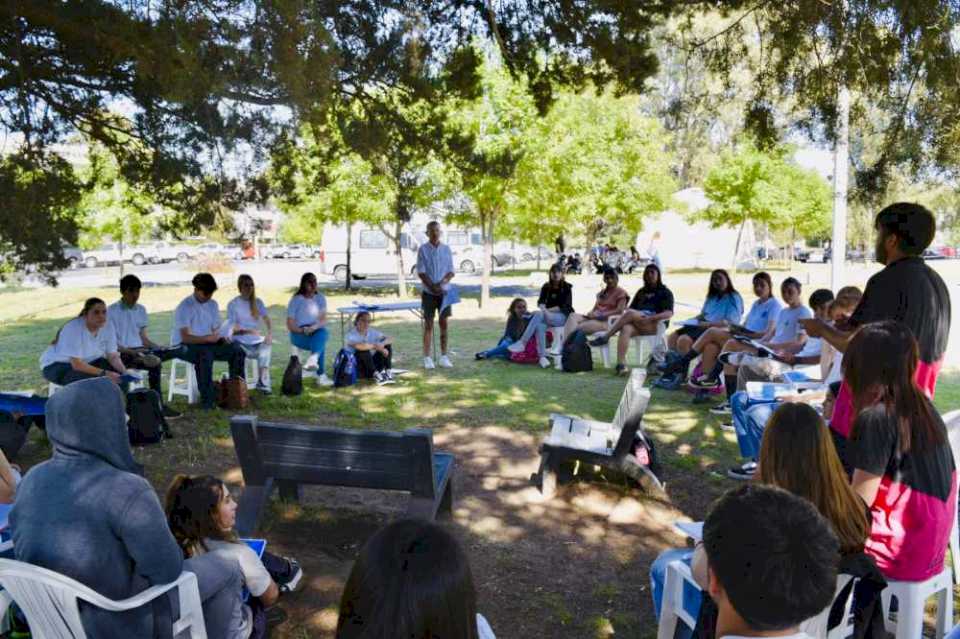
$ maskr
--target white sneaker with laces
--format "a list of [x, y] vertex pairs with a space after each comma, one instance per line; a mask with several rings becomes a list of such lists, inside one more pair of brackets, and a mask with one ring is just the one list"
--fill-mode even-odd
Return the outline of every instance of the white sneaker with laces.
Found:
[[318, 370], [318, 361], [319, 355], [316, 353], [312, 353], [307, 359], [303, 366], [303, 370]]
[[550, 367], [551, 365], [550, 360], [545, 357], [540, 357], [539, 360], [539, 365], [540, 367], [545, 369]]
[[380, 371], [376, 371], [373, 376], [376, 384], [381, 386], [387, 383], [385, 374]]
[[439, 366], [445, 368], [453, 368], [452, 362], [446, 354], [442, 354], [439, 361]]
[[425, 356], [423, 359], [423, 365], [424, 369], [430, 370], [435, 369], [435, 365], [433, 359], [429, 356]]
[[522, 353], [525, 349], [526, 345], [518, 340], [509, 345], [507, 348], [511, 353]]
[[324, 386], [326, 387], [333, 386], [333, 381], [324, 373], [317, 376], [316, 381], [317, 386]]

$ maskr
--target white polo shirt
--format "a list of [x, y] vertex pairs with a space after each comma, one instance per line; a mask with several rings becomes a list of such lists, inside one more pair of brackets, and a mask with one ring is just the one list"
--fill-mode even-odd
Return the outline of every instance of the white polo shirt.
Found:
[[801, 305], [795, 308], [786, 307], [781, 309], [777, 318], [775, 334], [770, 341], [771, 344], [781, 344], [797, 341], [802, 331], [802, 326], [798, 320], [813, 318], [813, 313], [808, 307]]
[[125, 305], [122, 301], [118, 301], [108, 307], [107, 315], [108, 321], [113, 327], [116, 333], [118, 345], [125, 348], [139, 348], [144, 346], [140, 333], [142, 329], [148, 327], [148, 315], [143, 305], [136, 304], [132, 307]]
[[177, 306], [174, 316], [174, 324], [171, 336], [171, 346], [177, 346], [182, 343], [181, 328], [187, 328], [192, 336], [204, 336], [218, 331], [221, 323], [218, 303], [212, 299], [204, 303], [200, 303], [192, 293]]
[[356, 328], [352, 328], [345, 336], [346, 349], [350, 352], [356, 353], [355, 345], [362, 343], [371, 343], [375, 344], [379, 343], [385, 339], [385, 335], [381, 332], [373, 328], [368, 328], [366, 334], [361, 335]]
[[80, 316], [67, 322], [61, 329], [56, 343], [48, 347], [41, 356], [40, 361], [41, 369], [53, 363], [69, 363], [72, 358], [78, 358], [88, 363], [112, 353], [118, 353], [118, 348], [116, 334], [109, 321], [95, 333], [91, 333], [87, 328], [85, 319]]
[[311, 299], [299, 294], [293, 296], [290, 301], [287, 308], [287, 317], [293, 319], [297, 327], [303, 327], [315, 324], [318, 320], [320, 314], [326, 312], [326, 298], [319, 291]]
[[418, 274], [425, 274], [432, 283], [437, 283], [448, 273], [454, 273], [453, 259], [450, 248], [445, 244], [441, 243], [435, 246], [428, 241], [419, 247], [417, 259], [417, 270]]
[[[227, 305], [227, 318], [232, 325], [234, 331], [238, 329], [247, 330], [257, 330], [263, 317], [267, 316], [267, 310], [263, 302], [258, 297], [256, 301], [259, 317], [254, 318], [251, 311], [250, 302], [238, 295]], [[262, 343], [265, 339], [263, 335], [243, 334], [233, 336], [234, 341], [250, 345]]]

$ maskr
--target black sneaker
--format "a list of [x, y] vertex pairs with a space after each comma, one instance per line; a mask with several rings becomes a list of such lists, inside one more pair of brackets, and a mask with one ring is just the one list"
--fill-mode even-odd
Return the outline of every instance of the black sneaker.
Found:
[[729, 432], [736, 432], [735, 425], [731, 422], [723, 422], [720, 427], [722, 431]]
[[287, 557], [283, 557], [290, 565], [292, 575], [289, 580], [279, 585], [279, 588], [281, 595], [291, 593], [296, 591], [301, 583], [303, 576], [303, 571], [299, 564], [295, 559]]
[[627, 376], [630, 372], [627, 366], [623, 364], [617, 364], [615, 370], [615, 374], [618, 376]]
[[482, 352], [478, 352], [476, 353], [475, 354], [475, 360], [481, 360], [485, 359]]
[[729, 402], [726, 401], [709, 409], [709, 413], [716, 415], [724, 416], [732, 414], [732, 410]]
[[162, 413], [165, 419], [176, 419], [182, 417], [182, 413], [172, 408], [165, 404], [162, 408]]
[[690, 385], [702, 389], [713, 389], [719, 387], [721, 384], [719, 378], [712, 378], [707, 375], [702, 375], [689, 381]]
[[748, 481], [753, 479], [757, 468], [757, 463], [753, 461], [749, 461], [740, 466], [731, 468], [727, 472], [727, 476], [732, 479], [743, 481]]
[[589, 345], [592, 347], [600, 347], [605, 345], [609, 342], [609, 338], [606, 334], [596, 336], [589, 340]]

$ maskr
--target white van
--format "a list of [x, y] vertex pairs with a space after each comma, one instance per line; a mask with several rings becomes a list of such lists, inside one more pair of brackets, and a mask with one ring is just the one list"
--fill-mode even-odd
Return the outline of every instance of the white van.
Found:
[[[364, 224], [353, 224], [351, 231], [351, 260], [352, 276], [360, 278], [377, 275], [386, 276], [395, 275], [397, 266], [394, 244], [380, 228]], [[322, 241], [324, 272], [334, 275], [336, 280], [342, 281], [346, 280], [347, 264], [347, 226], [328, 224], [324, 226]], [[401, 248], [405, 272], [411, 275], [416, 275], [417, 242], [409, 232], [401, 232]]]

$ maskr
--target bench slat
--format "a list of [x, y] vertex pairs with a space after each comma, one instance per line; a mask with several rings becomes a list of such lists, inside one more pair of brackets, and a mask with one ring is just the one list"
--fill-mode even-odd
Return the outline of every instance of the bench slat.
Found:
[[263, 444], [259, 445], [264, 464], [278, 465], [283, 463], [318, 464], [335, 467], [380, 470], [392, 468], [399, 472], [409, 472], [409, 454], [399, 454], [357, 449], [337, 449], [325, 445], [321, 447], [311, 447], [281, 444]]
[[257, 438], [261, 445], [275, 443], [287, 445], [298, 445], [319, 448], [331, 448], [361, 450], [374, 449], [386, 453], [407, 454], [409, 449], [403, 432], [353, 431], [320, 427], [310, 427], [262, 422], [257, 425]]
[[347, 470], [338, 466], [334, 467], [315, 464], [292, 464], [274, 465], [266, 464], [265, 468], [266, 472], [277, 480], [285, 480], [294, 481], [306, 484], [317, 484], [348, 487], [406, 491], [410, 493], [412, 486], [412, 480], [409, 473], [399, 473], [392, 471], [362, 470]]

